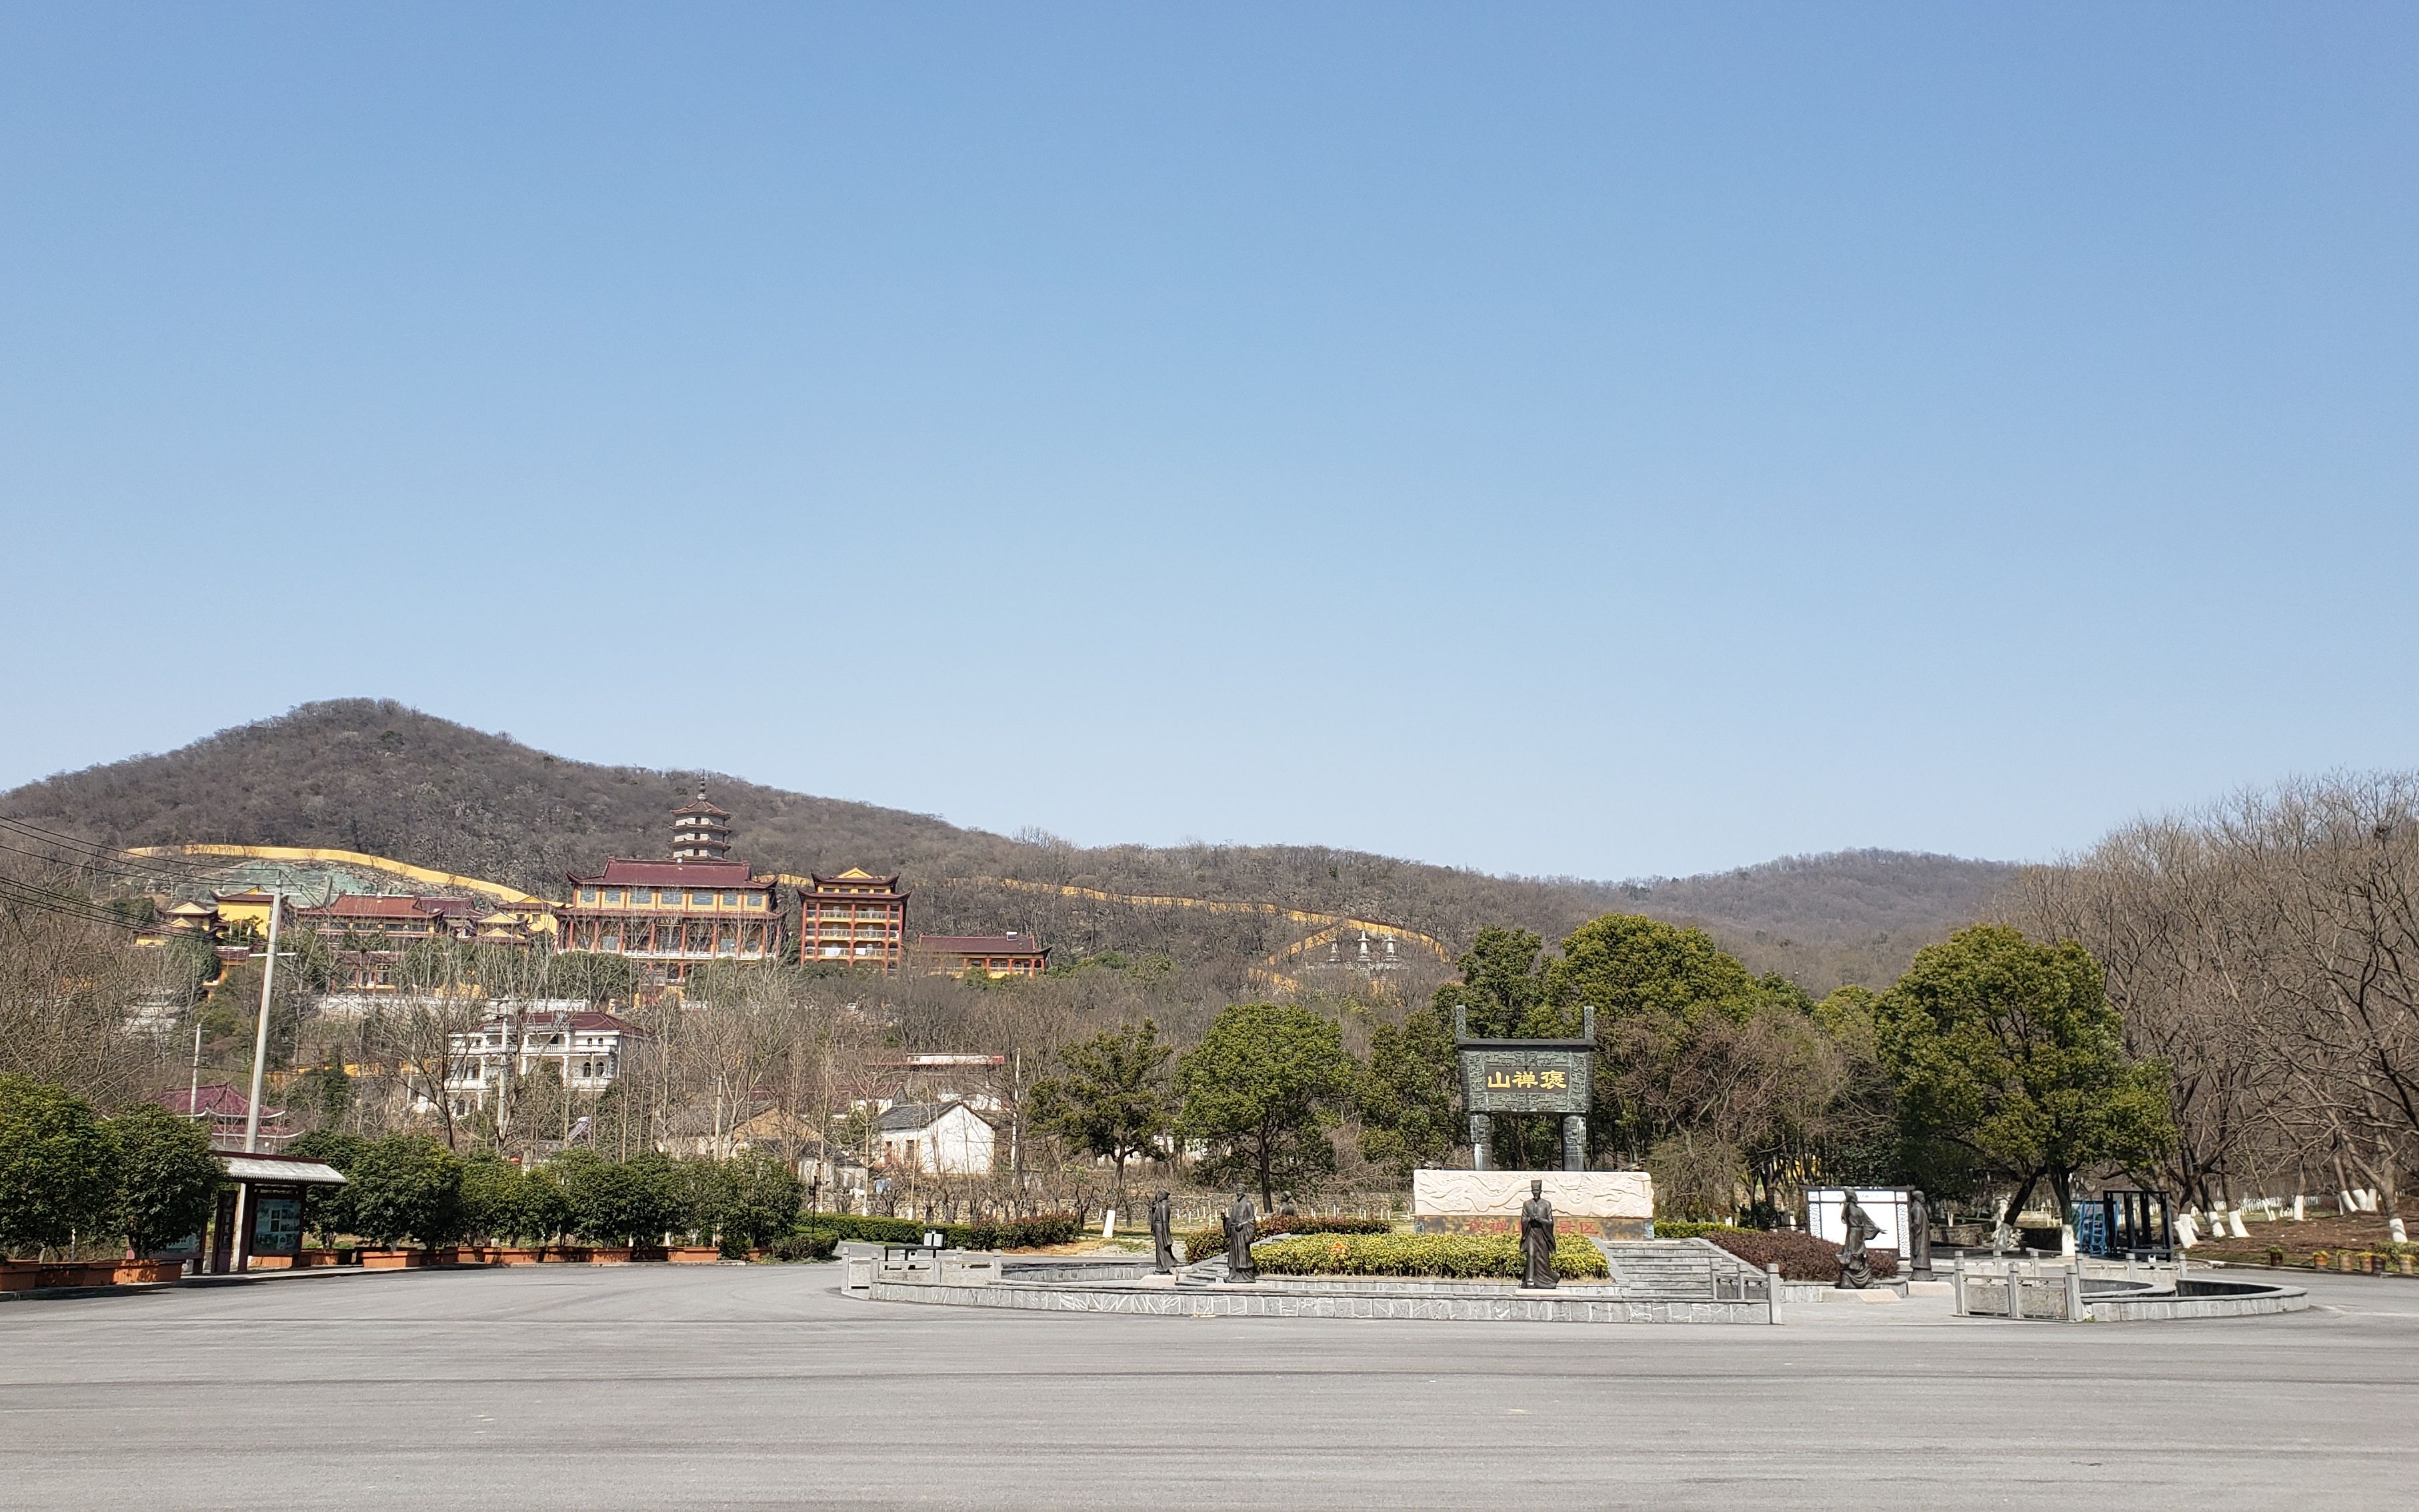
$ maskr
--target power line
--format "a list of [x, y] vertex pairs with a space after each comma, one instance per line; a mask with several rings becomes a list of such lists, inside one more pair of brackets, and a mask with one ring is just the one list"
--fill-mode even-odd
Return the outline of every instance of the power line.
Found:
[[141, 929], [141, 925], [132, 920], [67, 895], [53, 893], [5, 878], [0, 878], [0, 902], [29, 907], [88, 922], [130, 929]]
[[0, 830], [14, 832], [18, 837], [65, 849], [90, 859], [105, 861], [133, 870], [179, 872], [195, 881], [223, 869], [193, 861], [179, 856], [142, 856], [116, 847], [54, 832], [22, 820], [0, 817]]

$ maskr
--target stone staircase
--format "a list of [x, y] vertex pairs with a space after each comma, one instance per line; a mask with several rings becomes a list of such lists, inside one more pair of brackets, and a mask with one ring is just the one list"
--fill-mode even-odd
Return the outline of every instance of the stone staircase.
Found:
[[1177, 1272], [1175, 1287], [1180, 1290], [1198, 1290], [1214, 1287], [1223, 1282], [1228, 1273], [1227, 1257], [1222, 1254], [1199, 1263], [1181, 1267]]
[[1702, 1240], [1655, 1241], [1595, 1241], [1598, 1248], [1605, 1254], [1612, 1279], [1629, 1299], [1654, 1301], [1706, 1301], [1718, 1298], [1742, 1299], [1749, 1295], [1760, 1296], [1764, 1274], [1718, 1246]]

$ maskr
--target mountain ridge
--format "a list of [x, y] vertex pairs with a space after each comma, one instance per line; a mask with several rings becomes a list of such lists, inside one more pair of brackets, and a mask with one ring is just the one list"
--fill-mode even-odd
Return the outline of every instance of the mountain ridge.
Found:
[[0, 814], [115, 846], [209, 842], [340, 847], [494, 880], [546, 896], [560, 896], [566, 875], [608, 856], [661, 854], [670, 812], [702, 783], [734, 819], [737, 855], [763, 872], [899, 871], [919, 896], [912, 927], [941, 933], [1022, 924], [1076, 950], [1157, 949], [1260, 956], [1286, 944], [1282, 920], [1147, 920], [1148, 910], [1037, 896], [995, 886], [1002, 878], [1116, 892], [1249, 902], [1386, 920], [1437, 935], [1457, 951], [1486, 924], [1517, 924], [1553, 940], [1597, 914], [1623, 910], [1703, 925], [1757, 971], [1778, 970], [1817, 992], [1845, 980], [1886, 985], [1917, 948], [1982, 912], [2017, 869], [2006, 863], [1872, 849], [1792, 856], [1701, 876], [1613, 882], [1504, 876], [1317, 845], [1077, 846], [1051, 837], [1013, 838], [903, 810], [775, 789], [731, 774], [590, 764], [464, 726], [386, 699], [318, 701], [178, 747], [55, 775], [0, 793]]

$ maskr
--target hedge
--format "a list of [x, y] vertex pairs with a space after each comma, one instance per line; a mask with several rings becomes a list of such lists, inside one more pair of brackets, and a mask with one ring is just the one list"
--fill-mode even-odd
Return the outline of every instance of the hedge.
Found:
[[[1318, 1217], [1276, 1214], [1258, 1220], [1257, 1234], [1259, 1239], [1287, 1234], [1323, 1234], [1380, 1235], [1394, 1232], [1388, 1220], [1371, 1218]], [[1194, 1263], [1227, 1251], [1224, 1226], [1213, 1226], [1177, 1236], [1184, 1242], [1186, 1263]]]
[[818, 1213], [809, 1215], [799, 1223], [796, 1233], [828, 1235], [836, 1244], [841, 1241], [919, 1245], [928, 1232], [939, 1231], [947, 1247], [979, 1250], [1028, 1249], [1072, 1242], [1085, 1231], [1080, 1215], [1061, 1213], [971, 1224], [947, 1224], [898, 1218]]
[[[1519, 1240], [1508, 1235], [1417, 1235], [1325, 1232], [1284, 1238], [1252, 1246], [1254, 1262], [1261, 1272], [1281, 1274], [1325, 1274], [1520, 1279], [1526, 1273]], [[1553, 1257], [1555, 1274], [1564, 1279], [1603, 1278], [1610, 1275], [1603, 1253], [1586, 1238], [1567, 1235], [1557, 1242]]]
[[[1733, 1229], [1707, 1233], [1705, 1239], [1760, 1270], [1772, 1263], [1780, 1264], [1784, 1279], [1802, 1282], [1836, 1283], [1839, 1275], [1839, 1245], [1801, 1230], [1772, 1232]], [[1897, 1252], [1887, 1249], [1868, 1249], [1872, 1273], [1876, 1279], [1889, 1279], [1898, 1274]]]
[[1718, 1233], [1742, 1231], [1733, 1224], [1718, 1221], [1656, 1220], [1652, 1227], [1652, 1237], [1658, 1240], [1672, 1240], [1694, 1238], [1710, 1238]]
[[773, 1258], [783, 1261], [824, 1261], [832, 1258], [839, 1242], [836, 1236], [826, 1231], [803, 1231], [777, 1241], [768, 1250]]

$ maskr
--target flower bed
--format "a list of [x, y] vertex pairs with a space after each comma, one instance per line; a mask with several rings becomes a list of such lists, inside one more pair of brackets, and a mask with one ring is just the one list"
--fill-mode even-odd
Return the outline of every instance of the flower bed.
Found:
[[[1259, 1270], [1271, 1274], [1410, 1276], [1521, 1280], [1526, 1271], [1518, 1241], [1511, 1236], [1364, 1234], [1324, 1233], [1287, 1237], [1253, 1245], [1253, 1259]], [[1587, 1239], [1574, 1236], [1559, 1240], [1552, 1257], [1557, 1277], [1574, 1280], [1608, 1277], [1609, 1272], [1602, 1251]]]

